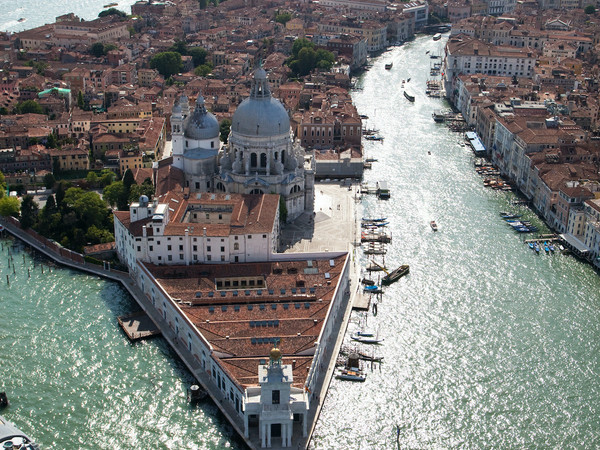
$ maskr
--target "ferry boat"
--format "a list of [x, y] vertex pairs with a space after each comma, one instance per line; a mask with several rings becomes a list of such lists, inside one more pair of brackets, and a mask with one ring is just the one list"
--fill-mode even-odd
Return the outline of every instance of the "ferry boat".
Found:
[[20, 430], [12, 423], [6, 420], [4, 417], [0, 416], [0, 448], [5, 449], [37, 450], [41, 448], [28, 436]]

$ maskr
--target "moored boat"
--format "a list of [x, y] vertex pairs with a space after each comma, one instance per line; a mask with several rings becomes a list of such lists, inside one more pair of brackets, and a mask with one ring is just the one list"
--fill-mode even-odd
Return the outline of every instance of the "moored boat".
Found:
[[39, 446], [27, 435], [20, 430], [12, 423], [6, 420], [4, 417], [0, 416], [0, 448], [5, 449], [37, 450], [39, 450]]
[[383, 338], [379, 338], [376, 336], [362, 336], [357, 334], [353, 334], [352, 336], [351, 334], [351, 339], [358, 342], [368, 344], [377, 344], [381, 343], [384, 339]]
[[402, 265], [391, 272], [385, 272], [388, 274], [382, 278], [381, 282], [383, 286], [389, 285], [393, 283], [409, 272], [409, 265]]
[[411, 95], [405, 90], [403, 92], [406, 99], [410, 101], [411, 102], [415, 102], [415, 97]]
[[353, 381], [364, 382], [366, 379], [366, 374], [359, 370], [353, 369], [342, 369], [336, 376], [337, 379], [349, 381]]

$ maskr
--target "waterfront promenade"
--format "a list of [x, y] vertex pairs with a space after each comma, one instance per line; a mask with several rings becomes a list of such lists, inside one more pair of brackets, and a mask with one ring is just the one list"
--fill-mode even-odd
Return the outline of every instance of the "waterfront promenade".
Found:
[[[61, 265], [120, 283], [160, 330], [162, 335], [221, 411], [238, 434], [251, 449], [260, 447], [258, 440], [244, 439], [243, 422], [223, 393], [202, 369], [183, 341], [176, 338], [175, 333], [152, 305], [150, 301], [127, 273], [114, 270], [86, 262], [81, 255], [62, 249], [55, 251], [56, 246], [48, 246], [17, 226], [17, 222], [11, 219], [1, 218], [0, 222], [8, 232], [32, 248]], [[322, 216], [310, 233], [303, 222], [307, 217], [301, 218], [299, 222], [289, 225], [286, 230], [303, 230], [311, 236], [306, 240], [295, 235], [296, 245], [289, 245], [287, 251], [293, 253], [299, 252], [324, 251], [323, 245], [328, 245], [331, 251], [345, 250], [353, 251], [352, 242], [348, 242], [348, 235], [357, 232], [352, 220], [356, 215], [356, 203], [353, 196], [354, 192], [337, 184], [327, 184], [317, 188], [316, 204], [321, 208], [326, 208], [329, 213], [327, 218]], [[321, 389], [311, 393], [308, 421], [310, 425], [307, 438], [297, 435], [292, 442], [292, 448], [307, 448], [326, 397], [328, 388], [335, 371], [335, 362], [340, 349], [351, 312], [355, 294], [360, 293], [356, 281], [357, 259], [353, 258], [351, 293], [335, 322], [336, 328], [327, 342], [322, 343], [326, 352], [327, 370], [320, 371], [318, 385]], [[270, 448], [279, 448], [276, 444]]]

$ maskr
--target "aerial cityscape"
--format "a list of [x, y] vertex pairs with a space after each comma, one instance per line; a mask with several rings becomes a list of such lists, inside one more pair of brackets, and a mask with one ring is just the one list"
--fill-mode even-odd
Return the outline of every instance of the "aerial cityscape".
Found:
[[0, 441], [5, 449], [74, 448], [312, 448], [594, 447], [600, 428], [595, 406], [600, 394], [600, 105], [598, 98], [600, 39], [597, 4], [578, 1], [476, 2], [324, 0], [317, 2], [178, 1], [125, 1], [87, 6], [81, 12], [41, 11], [33, 3], [10, 9], [0, 32], [0, 278], [3, 287], [0, 347]]

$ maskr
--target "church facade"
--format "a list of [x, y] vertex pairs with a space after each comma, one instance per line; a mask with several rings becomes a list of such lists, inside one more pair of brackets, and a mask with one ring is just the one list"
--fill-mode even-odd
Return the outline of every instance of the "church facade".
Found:
[[219, 148], [219, 124], [215, 116], [206, 110], [203, 97], [199, 95], [192, 112], [186, 97], [182, 97], [174, 107], [171, 119], [173, 154], [173, 165], [184, 172], [186, 186], [193, 192], [211, 192], [249, 194], [279, 194], [285, 203], [288, 221], [295, 219], [305, 211], [312, 212], [314, 207], [314, 161], [294, 139], [288, 114], [281, 102], [272, 97], [265, 70], [260, 68], [255, 71], [249, 97], [242, 102], [234, 113], [228, 143], [223, 149]]

